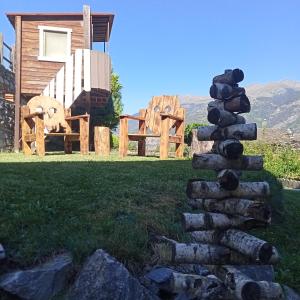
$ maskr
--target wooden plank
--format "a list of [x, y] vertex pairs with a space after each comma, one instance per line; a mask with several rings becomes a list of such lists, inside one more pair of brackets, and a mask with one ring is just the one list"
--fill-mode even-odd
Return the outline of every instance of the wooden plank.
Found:
[[[25, 144], [33, 142], [36, 140], [36, 134], [32, 133], [30, 134], [26, 134], [25, 132], [24, 137], [23, 139], [23, 125], [26, 126], [23, 122], [22, 124], [23, 124], [22, 127], [22, 142], [23, 142], [27, 143]], [[23, 146], [24, 155], [25, 154], [27, 154], [25, 149], [26, 147], [27, 146]], [[25, 120], [24, 122], [27, 123]], [[30, 146], [29, 147], [30, 149]]]
[[90, 92], [91, 90], [91, 51], [87, 49], [84, 49], [84, 89], [86, 92]]
[[167, 117], [162, 117], [161, 122], [161, 129], [160, 148], [160, 159], [167, 159], [168, 157], [169, 139], [169, 125], [170, 119]]
[[120, 118], [126, 118], [134, 120], [143, 121], [145, 121], [145, 118], [140, 116], [136, 116], [126, 115], [121, 115]]
[[45, 96], [50, 96], [50, 86], [48, 83], [47, 85], [43, 91], [43, 93], [41, 93]]
[[88, 119], [89, 117], [89, 115], [87, 114], [83, 114], [85, 115], [79, 115], [73, 116], [65, 117], [65, 120], [78, 120], [82, 118]]
[[22, 149], [24, 154], [26, 155], [30, 155], [32, 154], [30, 142], [29, 144], [27, 140], [26, 137], [26, 136], [31, 133], [31, 129], [29, 124], [27, 120], [25, 120], [24, 116], [28, 114], [29, 114], [29, 108], [28, 106], [24, 106], [21, 108], [22, 112], [22, 118], [21, 122], [22, 128]]
[[46, 155], [45, 154], [45, 150], [44, 131], [44, 126], [43, 115], [37, 115], [39, 116], [35, 116], [35, 121], [36, 147], [37, 155], [42, 156]]
[[64, 104], [64, 77], [65, 67], [63, 66], [58, 72], [56, 75], [56, 100], [57, 100], [62, 104]]
[[82, 118], [79, 120], [80, 132], [80, 153], [83, 154], [88, 154], [89, 150], [89, 118]]
[[21, 40], [22, 30], [22, 21], [21, 16], [16, 16], [15, 19], [15, 27], [16, 39], [15, 37], [16, 45], [16, 59], [15, 63], [16, 68], [15, 73], [15, 116], [14, 137], [14, 150], [19, 153], [20, 143], [19, 144], [20, 137], [20, 112], [21, 90], [21, 53], [22, 47], [21, 43], [22, 39]]
[[84, 48], [87, 49], [91, 49], [91, 40], [92, 42], [91, 35], [91, 15], [90, 6], [86, 5], [83, 5], [83, 22], [84, 40]]
[[54, 98], [55, 84], [55, 80], [54, 78], [50, 81], [49, 86], [49, 96], [53, 98]]
[[74, 102], [81, 93], [82, 89], [82, 57], [83, 53], [82, 49], [76, 49], [75, 54], [75, 68], [74, 91]]
[[122, 158], [126, 156], [127, 156], [128, 146], [128, 120], [127, 118], [123, 118], [121, 119], [120, 120], [120, 127], [119, 144], [119, 156]]
[[65, 82], [65, 108], [70, 108], [73, 102], [73, 63], [74, 59], [73, 55], [72, 55], [67, 58], [66, 62], [65, 66], [66, 64]]
[[[146, 111], [145, 109], [141, 109], [139, 112], [139, 117], [144, 120], [139, 120], [139, 131], [137, 131], [141, 134], [146, 134], [146, 126], [145, 119]], [[142, 139], [138, 141], [138, 155], [141, 156], [145, 156], [146, 152], [146, 139]]]
[[[67, 135], [64, 138], [64, 150], [65, 154], [71, 154], [72, 152], [72, 140], [70, 134], [72, 132], [71, 121], [67, 121], [66, 119], [66, 124], [65, 131]], [[69, 108], [70, 109], [65, 109], [65, 118], [71, 116], [71, 109]]]
[[53, 132], [45, 134], [48, 136], [75, 136], [73, 137], [77, 136], [77, 138], [80, 134], [79, 133], [75, 133], [69, 132], [70, 133], [58, 132]]
[[179, 108], [177, 113], [178, 117], [182, 119], [182, 121], [180, 121], [176, 122], [175, 133], [178, 136], [180, 136], [180, 142], [176, 144], [175, 156], [179, 158], [181, 158], [183, 157], [184, 147], [184, 127], [185, 109], [183, 108]]
[[110, 152], [110, 130], [108, 127], [104, 127], [96, 126], [94, 129], [94, 141], [95, 153], [96, 155], [105, 156], [109, 156]]

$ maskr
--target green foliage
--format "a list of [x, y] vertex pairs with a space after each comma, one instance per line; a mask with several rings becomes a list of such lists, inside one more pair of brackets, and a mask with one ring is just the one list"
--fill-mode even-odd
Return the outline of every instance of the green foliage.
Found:
[[122, 86], [119, 80], [119, 75], [112, 73], [111, 80], [111, 94], [109, 99], [107, 103], [104, 107], [100, 107], [95, 110], [92, 115], [93, 126], [105, 126], [111, 129], [115, 129], [119, 122], [119, 115], [123, 113], [122, 93], [121, 95]]
[[276, 145], [271, 145], [266, 143], [258, 142], [244, 142], [245, 150], [244, 152], [247, 154], [254, 154], [258, 155], [260, 154], [264, 156], [264, 168], [269, 171], [277, 177], [281, 177], [293, 179], [300, 179], [300, 150], [295, 150], [288, 146]]
[[192, 138], [192, 130], [198, 127], [202, 126], [206, 126], [206, 124], [198, 123], [190, 123], [192, 124], [187, 124], [185, 128], [184, 137], [184, 142], [189, 145], [191, 144]]
[[118, 149], [119, 147], [119, 136], [115, 134], [111, 134], [111, 148], [114, 149]]

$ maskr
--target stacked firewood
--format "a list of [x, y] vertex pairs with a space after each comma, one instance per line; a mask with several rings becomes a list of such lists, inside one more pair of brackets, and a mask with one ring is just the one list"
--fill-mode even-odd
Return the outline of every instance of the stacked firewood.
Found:
[[[159, 253], [168, 256], [173, 263], [194, 264], [200, 264], [204, 265], [225, 284], [233, 299], [283, 299], [282, 287], [277, 283], [270, 281], [256, 281], [246, 275], [238, 269], [236, 265], [257, 265], [273, 265], [279, 261], [279, 256], [275, 246], [244, 231], [249, 229], [269, 226], [271, 219], [271, 211], [269, 205], [265, 201], [270, 194], [269, 184], [265, 181], [255, 182], [246, 182], [239, 180], [243, 170], [254, 171], [263, 169], [263, 160], [261, 156], [251, 156], [243, 155], [243, 145], [239, 140], [257, 140], [257, 129], [254, 123], [247, 124], [244, 117], [239, 114], [249, 112], [251, 106], [248, 98], [245, 94], [245, 89], [237, 85], [244, 79], [244, 73], [241, 69], [225, 70], [224, 74], [213, 77], [213, 83], [210, 89], [210, 96], [216, 99], [208, 104], [208, 120], [213, 126], [198, 127], [197, 137], [199, 141], [214, 141], [211, 153], [194, 154], [192, 164], [194, 169], [206, 169], [216, 171], [217, 181], [209, 181], [198, 179], [193, 179], [188, 182], [187, 189], [188, 202], [191, 207], [204, 212], [198, 213], [183, 213], [182, 220], [184, 230], [190, 233], [193, 243], [180, 243], [164, 238], [167, 242], [163, 249], [159, 248]], [[190, 286], [185, 282], [182, 286]], [[228, 295], [224, 296], [228, 300]]]

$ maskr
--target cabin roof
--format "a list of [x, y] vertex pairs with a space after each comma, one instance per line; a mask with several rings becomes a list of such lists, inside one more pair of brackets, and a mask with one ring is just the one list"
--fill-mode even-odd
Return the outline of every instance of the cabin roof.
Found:
[[[114, 14], [110, 13], [96, 13], [92, 12], [91, 14], [93, 33], [93, 42], [107, 42], [110, 36], [114, 18]], [[16, 12], [12, 13], [8, 13], [6, 14], [11, 24], [15, 29], [15, 16], [21, 16], [25, 20], [79, 20], [83, 20], [83, 13], [42, 13], [38, 12], [34, 13]]]

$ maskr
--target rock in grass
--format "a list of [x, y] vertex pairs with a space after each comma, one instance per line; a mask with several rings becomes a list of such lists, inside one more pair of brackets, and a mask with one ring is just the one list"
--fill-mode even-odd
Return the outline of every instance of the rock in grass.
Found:
[[285, 299], [288, 300], [300, 300], [300, 295], [298, 294], [292, 289], [285, 285], [282, 285], [283, 290], [285, 295]]
[[5, 274], [0, 277], [0, 288], [10, 294], [15, 295], [22, 299], [35, 300], [46, 300], [50, 299], [60, 291], [66, 287], [67, 282], [72, 264], [72, 257], [68, 254], [63, 254], [56, 257], [50, 261], [32, 269], [25, 270], [21, 270]]
[[4, 259], [6, 257], [4, 248], [3, 247], [1, 243], [0, 246], [0, 260]]
[[92, 256], [90, 256], [80, 272], [66, 299], [73, 300], [85, 300], [89, 299], [106, 300], [112, 299], [113, 300], [131, 300], [135, 299], [144, 300], [158, 300], [159, 298], [155, 295], [154, 295], [139, 283], [137, 279], [130, 275], [129, 271], [121, 263], [101, 249], [97, 249]]

